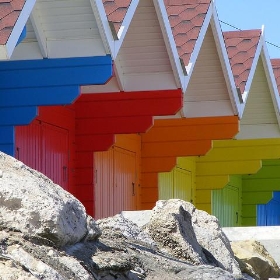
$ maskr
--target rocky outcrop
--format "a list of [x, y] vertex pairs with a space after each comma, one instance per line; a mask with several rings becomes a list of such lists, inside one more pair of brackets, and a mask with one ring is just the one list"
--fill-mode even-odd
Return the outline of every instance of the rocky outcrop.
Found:
[[216, 218], [196, 209], [192, 204], [179, 200], [159, 201], [153, 210], [144, 212], [145, 222], [141, 221], [134, 222], [122, 214], [96, 221], [86, 214], [83, 205], [76, 199], [42, 174], [31, 169], [15, 159], [4, 154], [0, 153], [0, 233], [0, 280], [27, 279], [87, 280], [96, 279], [111, 280], [168, 279], [221, 279], [225, 280], [238, 279], [244, 279], [234, 258], [227, 239], [221, 231]]
[[176, 199], [171, 199], [164, 201], [158, 201], [152, 212], [151, 220], [146, 225], [147, 231], [151, 237], [155, 240], [160, 249], [177, 258], [186, 260], [195, 265], [202, 264], [206, 264], [216, 266], [226, 270], [235, 275], [241, 275], [238, 263], [235, 259], [228, 240], [222, 231], [216, 218], [203, 211], [197, 209], [190, 203]]
[[68, 244], [76, 243], [86, 238], [93, 240], [101, 234], [92, 218], [87, 217], [84, 206], [73, 196], [54, 183], [48, 178], [42, 174], [30, 168], [13, 158], [0, 152], [0, 168], [2, 175], [0, 179], [0, 229], [9, 229], [15, 231], [19, 231], [26, 234], [45, 238], [53, 242], [54, 245], [59, 247]]
[[274, 260], [269, 254], [265, 248], [260, 242], [253, 240], [246, 240], [244, 241], [237, 241], [231, 242], [231, 246], [237, 259], [238, 259], [241, 264], [242, 270], [256, 279], [260, 279], [263, 280], [274, 277], [280, 277], [280, 272], [279, 268], [277, 264]]

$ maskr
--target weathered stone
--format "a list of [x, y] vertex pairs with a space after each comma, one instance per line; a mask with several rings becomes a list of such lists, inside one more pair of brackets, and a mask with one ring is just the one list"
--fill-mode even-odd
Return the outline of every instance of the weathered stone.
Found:
[[17, 279], [26, 280], [38, 280], [38, 278], [23, 270], [22, 266], [18, 265], [12, 261], [11, 260], [3, 261], [2, 261], [0, 257], [0, 280], [19, 280]]
[[90, 239], [100, 236], [100, 232], [93, 222], [87, 223], [87, 217], [84, 206], [73, 196], [54, 183], [44, 175], [28, 167], [21, 162], [1, 152], [0, 153], [0, 168], [3, 172], [2, 178], [0, 178], [0, 228], [6, 228], [22, 232], [31, 235], [41, 236], [50, 240], [57, 246], [61, 246], [75, 243], [83, 239], [89, 232]]
[[240, 275], [241, 272], [238, 263], [235, 258], [228, 239], [222, 230], [216, 217], [208, 214], [207, 212], [196, 209], [193, 211], [190, 203], [186, 203], [184, 207], [188, 206], [189, 207], [184, 209], [191, 209], [188, 211], [192, 211], [192, 223], [196, 237], [198, 242], [201, 246], [212, 254], [215, 259], [219, 262], [219, 266], [232, 273], [235, 275]]
[[260, 280], [260, 277], [259, 276], [254, 270], [250, 264], [245, 262], [240, 259], [236, 258], [237, 261], [239, 265], [240, 269], [244, 276], [245, 275], [246, 275], [248, 279], [248, 276], [255, 280]]
[[203, 211], [197, 209], [190, 203], [177, 199], [172, 199], [165, 201], [158, 201], [153, 211], [151, 221], [147, 224], [147, 228], [152, 237], [159, 245], [162, 248], [173, 255], [178, 253], [180, 257], [185, 256], [185, 259], [194, 264], [209, 264], [220, 267], [236, 275], [241, 275], [241, 271], [232, 251], [228, 239], [222, 231], [216, 218]]
[[151, 245], [155, 245], [155, 243], [146, 232], [145, 232], [136, 224], [130, 220], [124, 217], [125, 216], [121, 213], [116, 215], [112, 217], [101, 219], [96, 221], [97, 224], [103, 233], [103, 235], [110, 234], [116, 235], [119, 234], [124, 236], [124, 237], [142, 241], [147, 243]]
[[280, 272], [279, 268], [277, 264], [274, 260], [269, 254], [265, 248], [260, 242], [253, 240], [247, 240], [245, 241], [235, 241], [231, 242], [231, 246], [234, 253], [237, 258], [250, 265], [253, 269], [257, 275], [259, 275], [260, 279], [266, 279], [274, 277], [280, 277]]
[[[42, 174], [31, 169], [10, 157], [0, 153], [0, 169], [4, 171], [0, 183], [0, 280], [27, 279], [87, 280], [100, 279], [106, 280], [115, 279], [123, 280], [160, 279], [218, 279], [229, 280], [242, 278], [225, 270], [224, 260], [217, 260], [216, 254], [222, 252], [211, 247], [208, 243], [213, 242], [216, 246], [227, 247], [219, 231], [216, 220], [197, 210], [189, 203], [177, 200], [160, 201], [152, 212], [152, 217], [148, 223], [150, 212], [146, 213], [145, 220], [139, 218], [139, 213], [136, 214], [138, 225], [127, 219], [122, 214], [95, 222], [91, 217], [86, 215], [85, 210], [81, 203]], [[208, 231], [209, 235], [213, 234], [213, 239], [204, 236], [203, 231]], [[202, 247], [200, 238], [204, 238], [207, 242]]]
[[193, 228], [191, 218], [192, 220], [191, 214], [183, 208], [183, 201], [177, 200], [162, 201], [157, 202], [153, 210], [150, 221], [146, 224], [147, 232], [156, 243], [159, 248], [164, 252], [169, 254], [174, 257], [185, 260], [195, 265], [206, 264], [208, 263], [207, 259], [201, 247], [197, 241]]

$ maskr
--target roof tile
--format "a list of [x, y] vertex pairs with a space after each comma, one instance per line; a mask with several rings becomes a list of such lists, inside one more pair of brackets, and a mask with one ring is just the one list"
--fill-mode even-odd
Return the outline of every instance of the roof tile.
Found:
[[102, 0], [103, 2], [104, 7], [108, 20], [112, 22], [114, 26], [116, 32], [117, 34], [119, 30], [124, 19], [128, 9], [130, 5], [132, 0]]
[[27, 0], [0, 0], [0, 45], [5, 45], [7, 42], [15, 24], [24, 5], [26, 1]]
[[210, 6], [211, 0], [164, 0], [169, 20], [179, 56], [183, 60], [185, 65], [189, 65], [189, 60], [194, 49], [196, 40], [197, 40], [207, 12]]
[[252, 66], [252, 64], [260, 38], [261, 34], [261, 30], [246, 30], [244, 31], [233, 31], [223, 32], [226, 47], [234, 77], [236, 86], [240, 88], [241, 93], [244, 93], [246, 83]]
[[279, 95], [280, 93], [280, 59], [271, 59], [272, 66], [274, 74], [276, 81], [276, 82], [278, 89]]

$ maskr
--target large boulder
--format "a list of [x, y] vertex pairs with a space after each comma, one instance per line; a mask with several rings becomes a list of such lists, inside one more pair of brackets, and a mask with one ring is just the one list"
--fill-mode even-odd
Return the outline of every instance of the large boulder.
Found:
[[[258, 276], [254, 279], [266, 279], [274, 277], [280, 277], [280, 271], [278, 266], [274, 259], [270, 255], [265, 248], [261, 243], [255, 240], [245, 240], [243, 241], [235, 241], [231, 242], [231, 246], [233, 250], [235, 255], [240, 261], [245, 263], [245, 267], [247, 270], [248, 266]], [[247, 271], [243, 271], [249, 273]]]
[[219, 266], [236, 275], [240, 274], [240, 270], [238, 262], [236, 260], [228, 239], [222, 230], [219, 223], [218, 219], [214, 216], [208, 214], [207, 212], [199, 210], [193, 207], [193, 205], [189, 203], [185, 203], [185, 209], [191, 213], [192, 217], [192, 223], [195, 234], [198, 242], [201, 246], [212, 254], [218, 262]]
[[149, 234], [156, 243], [159, 248], [172, 256], [186, 260], [194, 264], [208, 264], [220, 267], [236, 275], [242, 275], [238, 264], [231, 249], [229, 241], [222, 231], [216, 218], [203, 211], [198, 210], [190, 203], [177, 199], [171, 199], [164, 201], [158, 201], [152, 212], [150, 221], [146, 224], [146, 228]]
[[1, 152], [0, 153], [0, 229], [8, 229], [21, 232], [29, 235], [42, 237], [52, 241], [54, 245], [60, 247], [68, 244], [72, 244], [85, 239], [93, 240], [98, 237], [101, 233], [94, 220], [86, 214], [84, 206], [73, 196], [54, 183], [48, 178], [42, 174], [28, 167], [21, 162]]

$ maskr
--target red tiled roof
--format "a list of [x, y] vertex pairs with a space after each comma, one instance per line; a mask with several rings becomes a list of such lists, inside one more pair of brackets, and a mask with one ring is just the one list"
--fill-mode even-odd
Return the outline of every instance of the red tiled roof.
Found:
[[276, 82], [278, 89], [279, 94], [280, 92], [280, 59], [271, 59], [271, 62], [273, 70], [275, 76]]
[[117, 34], [119, 30], [124, 19], [128, 9], [130, 5], [132, 0], [103, 0], [103, 3], [108, 20], [112, 22], [114, 26], [116, 32]]
[[240, 88], [241, 93], [244, 93], [246, 83], [251, 69], [253, 60], [255, 56], [256, 51], [259, 41], [261, 33], [261, 30], [247, 30], [243, 31], [233, 31], [223, 32], [223, 34], [227, 51], [230, 61], [231, 66], [235, 81], [236, 86]]
[[164, 0], [168, 16], [172, 31], [180, 58], [184, 61], [184, 66], [188, 65], [191, 55], [193, 51], [207, 12], [210, 6], [211, 0]]
[[27, 0], [0, 0], [0, 45], [5, 45], [7, 42], [15, 24], [24, 5], [26, 1]]

